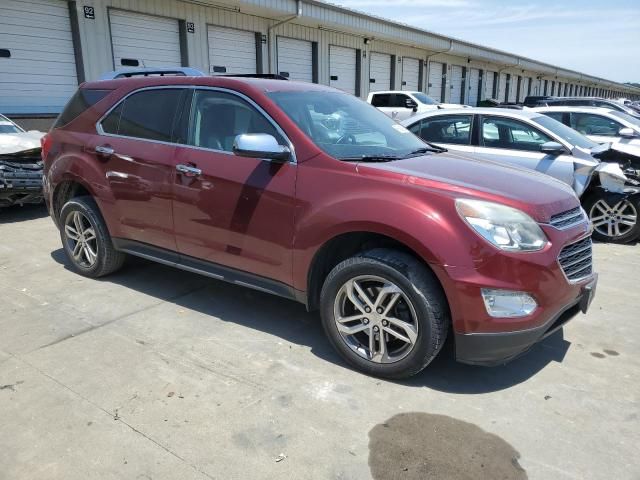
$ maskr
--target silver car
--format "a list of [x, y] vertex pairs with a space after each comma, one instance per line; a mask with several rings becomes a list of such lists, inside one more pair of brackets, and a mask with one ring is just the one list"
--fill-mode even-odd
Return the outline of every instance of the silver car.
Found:
[[559, 121], [581, 133], [597, 143], [615, 143], [637, 147], [640, 153], [640, 119], [622, 112], [610, 109], [589, 107], [560, 106], [556, 107], [538, 107], [530, 110], [544, 114]]
[[578, 132], [547, 116], [528, 110], [485, 108], [428, 111], [401, 122], [412, 132], [426, 141], [451, 150], [467, 153], [475, 158], [516, 165], [548, 174], [570, 185], [582, 200], [582, 204], [594, 226], [594, 237], [603, 241], [625, 243], [640, 238], [640, 158], [613, 150], [610, 144], [600, 145], [590, 140]]

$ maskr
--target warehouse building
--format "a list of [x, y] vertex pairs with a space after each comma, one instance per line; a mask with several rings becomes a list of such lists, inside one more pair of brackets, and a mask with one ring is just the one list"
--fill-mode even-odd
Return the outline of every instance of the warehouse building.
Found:
[[394, 89], [421, 90], [439, 101], [475, 105], [486, 97], [511, 102], [522, 101], [526, 95], [567, 95], [640, 98], [640, 89], [447, 37], [315, 0], [77, 0], [0, 0], [0, 112], [19, 118], [51, 118], [59, 112], [80, 82], [98, 79], [106, 71], [130, 67], [190, 66], [211, 74], [252, 73], [278, 73], [291, 79], [330, 85], [365, 99], [370, 91]]

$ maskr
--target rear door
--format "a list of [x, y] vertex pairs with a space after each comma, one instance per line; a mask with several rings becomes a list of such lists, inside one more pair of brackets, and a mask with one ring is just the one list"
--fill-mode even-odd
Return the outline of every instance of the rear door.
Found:
[[179, 168], [197, 169], [200, 173], [178, 173], [174, 178], [174, 213], [176, 237], [179, 252], [187, 257], [183, 260], [195, 268], [207, 269], [206, 265], [198, 266], [201, 260], [255, 275], [271, 278], [290, 285], [292, 268], [291, 255], [293, 233], [296, 163], [277, 164], [266, 160], [239, 156], [232, 153], [235, 136], [246, 133], [266, 133], [272, 135], [283, 145], [288, 145], [288, 141], [278, 127], [255, 105], [231, 91], [220, 89], [197, 89], [194, 94], [189, 121], [189, 132], [186, 144], [177, 147], [176, 163]]
[[87, 150], [95, 153], [96, 164], [103, 168], [113, 199], [112, 207], [117, 217], [122, 234], [125, 238], [171, 250], [177, 250], [173, 231], [172, 200], [172, 187], [175, 169], [174, 155], [175, 151], [174, 127], [179, 109], [189, 89], [164, 87], [140, 90], [128, 96], [106, 115], [99, 125], [99, 134], [88, 143]]
[[479, 140], [478, 145], [475, 149], [475, 155], [480, 158], [530, 169], [553, 176], [573, 187], [574, 175], [574, 166], [573, 157], [569, 154], [556, 156], [543, 153], [539, 150], [542, 144], [551, 141], [558, 141], [531, 125], [522, 121], [510, 118], [490, 115], [477, 116], [479, 132]]

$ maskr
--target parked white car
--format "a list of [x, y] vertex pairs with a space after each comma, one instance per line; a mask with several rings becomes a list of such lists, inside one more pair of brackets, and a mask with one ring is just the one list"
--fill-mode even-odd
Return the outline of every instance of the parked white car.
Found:
[[581, 133], [597, 143], [616, 143], [640, 147], [640, 119], [617, 110], [591, 107], [557, 106], [559, 107], [537, 107], [530, 110], [544, 114], [567, 125]]
[[632, 241], [640, 237], [640, 155], [634, 156], [627, 151], [618, 151], [616, 145], [600, 145], [561, 123], [538, 112], [523, 110], [491, 108], [475, 108], [431, 111], [400, 122], [423, 140], [452, 151], [457, 151], [477, 159], [503, 163], [526, 168], [550, 175], [571, 186], [582, 201], [583, 206], [594, 225], [594, 237], [600, 240], [623, 243]]
[[436, 101], [422, 92], [414, 91], [379, 91], [377, 92], [372, 92], [368, 95], [367, 102], [376, 107], [390, 117], [398, 121], [406, 119], [420, 113], [441, 109], [454, 108], [466, 108], [463, 105], [442, 103]]

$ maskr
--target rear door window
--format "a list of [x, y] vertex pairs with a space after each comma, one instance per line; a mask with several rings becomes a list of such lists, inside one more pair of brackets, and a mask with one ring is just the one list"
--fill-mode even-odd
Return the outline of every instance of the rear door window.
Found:
[[422, 120], [420, 130], [419, 136], [427, 142], [452, 144], [469, 145], [471, 141], [471, 131], [472, 115], [448, 115], [430, 118]]
[[545, 143], [553, 140], [550, 137], [526, 123], [511, 119], [498, 117], [484, 117], [482, 123], [482, 141], [484, 146], [490, 148], [499, 148], [530, 151], [540, 151], [540, 146]]
[[391, 99], [392, 95], [390, 94], [374, 94], [372, 100], [372, 105], [376, 107], [390, 107], [391, 105]]
[[585, 135], [617, 136], [620, 129], [623, 128], [623, 125], [613, 120], [603, 116], [589, 113], [579, 113], [571, 113], [571, 127], [581, 133]]

